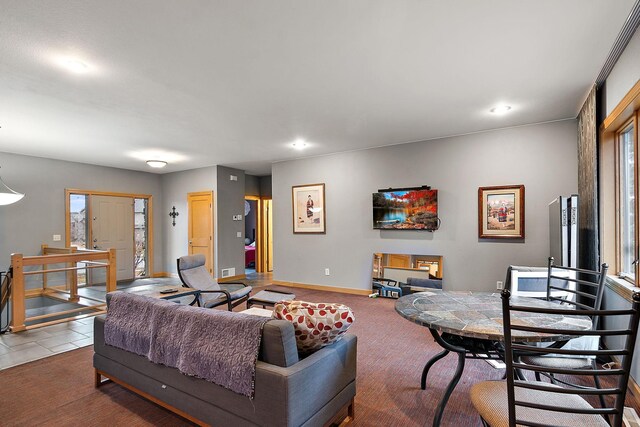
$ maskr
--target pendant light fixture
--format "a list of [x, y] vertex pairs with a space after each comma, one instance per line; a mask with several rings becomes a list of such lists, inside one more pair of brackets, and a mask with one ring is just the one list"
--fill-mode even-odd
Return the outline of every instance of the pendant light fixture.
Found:
[[7, 205], [12, 204], [20, 200], [24, 197], [24, 194], [16, 192], [7, 186], [4, 182], [0, 175], [0, 205]]

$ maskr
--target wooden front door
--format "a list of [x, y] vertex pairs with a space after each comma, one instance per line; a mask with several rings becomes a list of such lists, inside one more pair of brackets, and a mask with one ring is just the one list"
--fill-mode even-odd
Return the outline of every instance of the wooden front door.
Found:
[[206, 262], [205, 266], [213, 277], [213, 194], [210, 190], [205, 192], [188, 193], [188, 231], [189, 255], [198, 254], [205, 254]]
[[[101, 196], [91, 196], [91, 234], [92, 240], [90, 248], [104, 250], [112, 248], [116, 249], [117, 280], [129, 280], [134, 278], [134, 199], [129, 197]], [[93, 269], [91, 283], [97, 283], [102, 282], [104, 277], [104, 269]]]

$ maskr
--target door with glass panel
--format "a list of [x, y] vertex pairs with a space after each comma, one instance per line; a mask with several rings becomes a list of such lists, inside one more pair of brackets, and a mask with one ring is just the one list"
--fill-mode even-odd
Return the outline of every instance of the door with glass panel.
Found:
[[[152, 265], [150, 256], [152, 250], [149, 244], [152, 224], [150, 220], [151, 196], [86, 191], [82, 190], [67, 190], [67, 228], [66, 247], [73, 246], [79, 250], [88, 249], [106, 250], [116, 248], [116, 258], [117, 280], [130, 280], [134, 278], [147, 277], [151, 274]], [[105, 282], [105, 270], [98, 269], [79, 269], [77, 275], [78, 284], [99, 284]]]

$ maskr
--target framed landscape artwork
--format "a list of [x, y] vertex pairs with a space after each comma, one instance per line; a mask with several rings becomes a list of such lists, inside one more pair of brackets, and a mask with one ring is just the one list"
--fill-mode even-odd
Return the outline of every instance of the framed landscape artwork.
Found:
[[294, 186], [292, 188], [293, 226], [293, 233], [299, 233], [309, 234], [316, 233], [326, 233], [325, 190], [324, 182], [321, 184], [317, 184]]
[[523, 239], [525, 236], [525, 213], [524, 206], [525, 190], [524, 185], [513, 185], [509, 186], [480, 187], [478, 191], [478, 226], [479, 238], [484, 239]]

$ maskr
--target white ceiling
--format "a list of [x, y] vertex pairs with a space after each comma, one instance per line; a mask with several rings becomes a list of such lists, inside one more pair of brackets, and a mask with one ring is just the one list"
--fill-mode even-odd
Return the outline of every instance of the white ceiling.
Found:
[[[273, 161], [429, 139], [510, 126], [575, 118], [635, 0], [454, 0], [253, 0], [120, 0], [64, 1], [0, 0], [0, 151], [162, 173], [218, 164], [236, 167], [253, 174], [269, 174]], [[72, 55], [89, 65], [86, 73], [77, 75], [60, 68], [57, 61]], [[142, 161], [153, 157], [170, 162], [164, 170], [150, 170]], [[514, 106], [511, 114], [495, 116], [487, 111], [500, 102]], [[310, 142], [305, 152], [295, 151], [289, 144], [298, 137]]]

